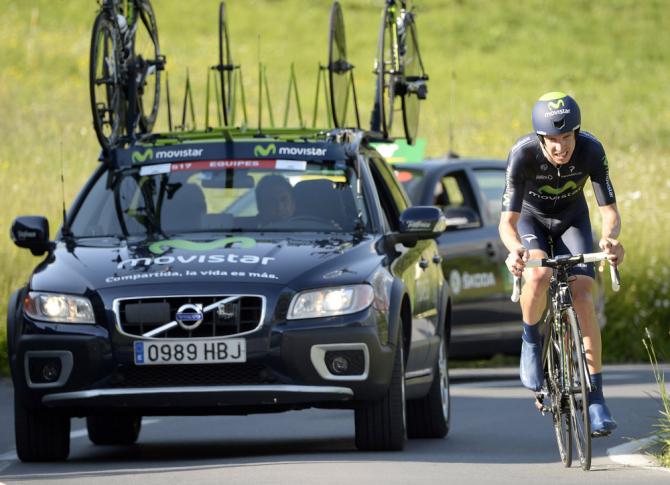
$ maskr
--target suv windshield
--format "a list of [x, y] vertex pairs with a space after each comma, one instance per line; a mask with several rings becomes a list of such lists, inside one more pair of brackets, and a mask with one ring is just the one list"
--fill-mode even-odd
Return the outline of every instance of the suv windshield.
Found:
[[74, 237], [116, 237], [164, 235], [199, 232], [270, 231], [293, 232], [349, 232], [365, 229], [368, 225], [367, 211], [355, 171], [343, 162], [320, 162], [272, 160], [235, 160], [214, 162], [184, 162], [160, 165], [150, 165], [117, 172], [105, 172], [100, 176], [84, 199], [71, 225]]

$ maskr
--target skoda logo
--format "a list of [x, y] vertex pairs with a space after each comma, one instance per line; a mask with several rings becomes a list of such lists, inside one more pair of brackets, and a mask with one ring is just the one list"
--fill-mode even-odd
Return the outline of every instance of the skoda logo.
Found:
[[202, 311], [202, 305], [196, 304], [185, 304], [178, 309], [175, 318], [180, 327], [188, 331], [196, 329], [202, 322], [204, 318], [204, 315]]

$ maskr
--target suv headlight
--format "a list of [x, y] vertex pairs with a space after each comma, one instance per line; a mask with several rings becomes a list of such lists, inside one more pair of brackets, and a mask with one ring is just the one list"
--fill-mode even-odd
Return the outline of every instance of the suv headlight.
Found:
[[304, 291], [297, 294], [293, 299], [289, 308], [287, 319], [300, 319], [324, 317], [355, 313], [366, 308], [374, 301], [374, 289], [368, 284], [347, 286], [335, 287]]
[[24, 309], [27, 315], [34, 319], [58, 323], [68, 323], [95, 324], [95, 319], [91, 303], [87, 298], [71, 295], [37, 292], [29, 292], [24, 302]]

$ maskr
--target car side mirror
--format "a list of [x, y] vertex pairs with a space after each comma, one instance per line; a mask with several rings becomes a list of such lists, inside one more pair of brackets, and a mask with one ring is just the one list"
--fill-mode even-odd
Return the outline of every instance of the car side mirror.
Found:
[[415, 235], [417, 239], [428, 239], [437, 237], [447, 228], [447, 222], [445, 216], [439, 208], [432, 206], [414, 206], [408, 208], [401, 213], [399, 228], [401, 234]]
[[458, 207], [446, 207], [444, 210], [444, 214], [446, 218], [446, 230], [452, 230], [481, 227], [481, 220], [478, 213], [470, 207], [464, 206], [460, 206]]
[[16, 246], [29, 249], [33, 255], [39, 256], [48, 251], [50, 247], [49, 236], [49, 224], [47, 219], [42, 216], [22, 216], [15, 219], [11, 226], [10, 235]]

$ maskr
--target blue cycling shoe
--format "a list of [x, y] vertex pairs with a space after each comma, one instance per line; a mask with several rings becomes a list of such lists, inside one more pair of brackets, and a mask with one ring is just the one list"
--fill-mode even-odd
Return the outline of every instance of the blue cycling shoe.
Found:
[[617, 428], [617, 423], [613, 418], [604, 400], [590, 403], [589, 406], [589, 413], [591, 425], [591, 433], [593, 437], [601, 437], [608, 436], [611, 432]]
[[544, 378], [541, 355], [542, 347], [541, 343], [532, 344], [522, 338], [522, 345], [520, 363], [520, 377], [524, 387], [536, 392], [541, 390], [543, 384]]

